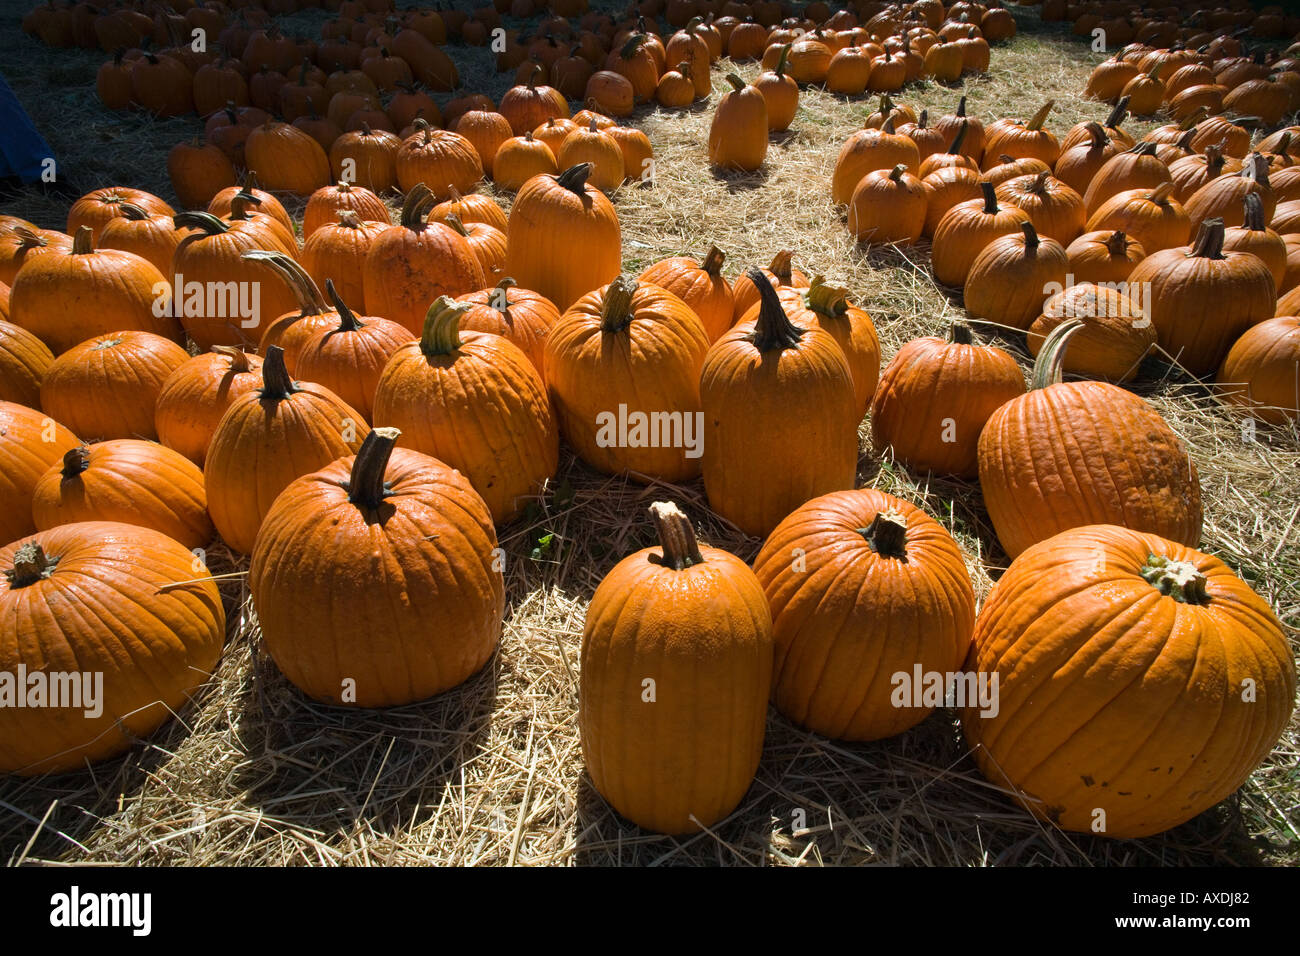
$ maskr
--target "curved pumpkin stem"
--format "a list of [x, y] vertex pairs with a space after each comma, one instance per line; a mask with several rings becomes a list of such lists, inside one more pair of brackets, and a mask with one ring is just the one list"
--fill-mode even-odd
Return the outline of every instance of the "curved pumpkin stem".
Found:
[[287, 399], [300, 390], [289, 374], [284, 361], [284, 349], [276, 344], [268, 347], [262, 366], [263, 384], [260, 394], [262, 399], [278, 401]]
[[1085, 322], [1078, 318], [1070, 318], [1056, 327], [1045, 339], [1032, 370], [1030, 390], [1046, 388], [1062, 381], [1062, 367], [1068, 342], [1071, 337], [1085, 327]]
[[750, 267], [745, 274], [755, 286], [760, 298], [760, 308], [754, 332], [749, 336], [750, 342], [761, 352], [765, 352], [797, 347], [805, 331], [792, 323], [785, 311], [774, 288], [762, 270]]
[[420, 344], [421, 351], [428, 358], [451, 354], [460, 348], [459, 324], [461, 317], [471, 307], [466, 303], [459, 303], [450, 297], [445, 295], [440, 297], [431, 304], [426, 314]]
[[594, 168], [594, 164], [587, 162], [569, 167], [557, 176], [556, 180], [559, 185], [579, 196], [585, 195], [585, 189], [588, 178]]
[[340, 323], [335, 331], [342, 332], [355, 332], [364, 328], [364, 323], [360, 322], [355, 315], [342, 300], [332, 280], [327, 277], [326, 282], [326, 294], [340, 318]]
[[231, 363], [231, 372], [237, 374], [246, 373], [251, 370], [248, 358], [248, 354], [241, 349], [234, 346], [222, 345], [213, 345], [210, 351], [230, 357]]
[[601, 328], [603, 332], [616, 333], [625, 331], [633, 319], [632, 300], [640, 284], [635, 278], [619, 276], [605, 288], [601, 309]]
[[128, 203], [122, 203], [119, 207], [122, 217], [131, 221], [141, 221], [148, 220], [152, 217], [146, 210], [134, 204]]
[[443, 222], [456, 232], [462, 237], [469, 238], [469, 234], [461, 218], [456, 213], [448, 213], [443, 218]]
[[1123, 122], [1128, 117], [1128, 105], [1130, 100], [1130, 96], [1123, 96], [1117, 102], [1115, 106], [1104, 122], [1104, 126], [1109, 129], [1117, 130]]
[[1139, 573], [1162, 594], [1172, 597], [1176, 602], [1197, 605], [1210, 604], [1211, 599], [1206, 588], [1207, 578], [1192, 563], [1184, 561], [1174, 561], [1162, 556], [1151, 554]]
[[241, 259], [259, 262], [272, 268], [289, 286], [299, 304], [302, 316], [320, 315], [331, 311], [314, 281], [298, 262], [283, 253], [263, 250], [251, 250], [242, 254]]
[[665, 567], [679, 571], [704, 562], [692, 525], [687, 516], [673, 502], [654, 502], [648, 508], [655, 523], [663, 553], [658, 562]]
[[958, 130], [951, 145], [947, 151], [948, 155], [960, 155], [962, 146], [968, 131], [969, 123], [967, 119], [963, 118], [960, 123]]
[[709, 250], [701, 265], [701, 269], [713, 278], [717, 278], [720, 274], [721, 268], [726, 256], [716, 245], [712, 245]]
[[88, 469], [90, 451], [88, 446], [80, 445], [69, 450], [63, 457], [61, 475], [64, 480], [75, 478]]
[[518, 285], [514, 278], [508, 276], [502, 278], [495, 287], [498, 294], [489, 297], [489, 303], [505, 318], [509, 321], [509, 307], [508, 290]]
[[93, 230], [88, 225], [82, 225], [78, 229], [74, 237], [71, 252], [74, 255], [84, 255], [94, 252], [93, 241]]
[[783, 46], [777, 63], [773, 71], [778, 78], [784, 78], [788, 67], [788, 61], [790, 52], [792, 48], [792, 43], [788, 43]]
[[1111, 142], [1110, 136], [1106, 132], [1102, 125], [1094, 121], [1090, 121], [1085, 124], [1085, 129], [1091, 138], [1090, 150], [1103, 148]]
[[198, 229], [206, 232], [209, 236], [221, 234], [229, 230], [230, 224], [205, 211], [188, 211], [173, 215], [173, 228], [177, 230], [185, 228]]
[[781, 250], [773, 257], [768, 269], [779, 281], [783, 285], [790, 285], [792, 278], [792, 264], [793, 250]]
[[348, 484], [349, 501], [359, 507], [372, 510], [377, 509], [392, 493], [384, 479], [391, 454], [401, 433], [399, 429], [391, 427], [378, 427], [371, 430], [363, 442], [353, 462]]
[[1034, 132], [1040, 131], [1054, 105], [1054, 100], [1049, 99], [1039, 109], [1025, 126], [1026, 130]]
[[49, 577], [59, 561], [59, 557], [48, 557], [39, 543], [30, 541], [18, 547], [13, 558], [13, 567], [4, 572], [11, 590], [29, 586]]
[[855, 530], [863, 537], [874, 552], [882, 557], [906, 560], [906, 536], [907, 530], [906, 519], [902, 513], [893, 508], [883, 511], [877, 512], [869, 526]]
[[804, 291], [802, 295], [805, 303], [808, 308], [824, 318], [831, 319], [841, 318], [848, 312], [847, 288], [832, 286], [826, 283], [823, 276], [819, 275], [812, 280], [809, 288]]
[[1023, 235], [1025, 252], [1027, 258], [1034, 257], [1040, 244], [1040, 238], [1035, 228], [1030, 221], [1025, 221], [1020, 224], [1021, 231]]

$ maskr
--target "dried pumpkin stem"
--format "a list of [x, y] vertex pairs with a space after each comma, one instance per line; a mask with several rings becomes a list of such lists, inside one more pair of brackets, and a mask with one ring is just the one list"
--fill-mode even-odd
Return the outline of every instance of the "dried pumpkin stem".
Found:
[[1117, 102], [1115, 106], [1104, 122], [1104, 127], [1114, 130], [1118, 128], [1128, 116], [1128, 105], [1130, 100], [1130, 96], [1123, 96]]
[[1040, 238], [1034, 226], [1029, 221], [1021, 222], [1021, 229], [1024, 239], [1024, 246], [1027, 258], [1033, 257], [1040, 244]]
[[78, 229], [74, 237], [71, 253], [74, 255], [85, 255], [93, 252], [93, 230], [88, 225], [82, 225]]
[[401, 433], [399, 429], [391, 427], [376, 427], [369, 432], [354, 460], [348, 484], [349, 501], [359, 507], [372, 510], [378, 508], [384, 500], [392, 494], [391, 488], [385, 480], [386, 471], [392, 452]]
[[1266, 230], [1262, 202], [1258, 193], [1252, 191], [1246, 193], [1243, 198], [1244, 220], [1244, 226], [1248, 231], [1261, 232]]
[[12, 590], [34, 584], [43, 579], [48, 578], [58, 562], [59, 558], [47, 556], [42, 547], [35, 542], [26, 542], [15, 551], [13, 568], [4, 571]]
[[1115, 230], [1111, 235], [1104, 243], [1111, 257], [1123, 259], [1127, 258], [1127, 253], [1129, 245], [1129, 241], [1127, 235], [1121, 230]]
[[90, 452], [89, 447], [85, 445], [80, 445], [69, 450], [63, 457], [61, 474], [64, 480], [75, 478], [88, 469]]
[[555, 177], [558, 184], [579, 196], [584, 196], [587, 180], [594, 168], [594, 164], [587, 162], [570, 167]]
[[960, 155], [962, 147], [968, 131], [969, 125], [969, 121], [963, 118], [951, 145], [947, 151], [948, 155]]
[[443, 222], [463, 237], [468, 238], [469, 234], [461, 218], [456, 213], [449, 213], [443, 217]]
[[601, 312], [601, 328], [603, 332], [612, 333], [622, 332], [629, 326], [633, 318], [632, 301], [639, 284], [635, 278], [620, 276], [607, 286], [603, 298]]
[[211, 236], [223, 233], [229, 230], [230, 225], [212, 214], [202, 211], [187, 211], [173, 215], [173, 228], [177, 230], [185, 228], [199, 229]]
[[210, 351], [230, 357], [231, 363], [231, 371], [236, 374], [250, 372], [250, 366], [247, 353], [235, 346], [221, 345], [213, 345]]
[[846, 288], [828, 285], [823, 276], [817, 275], [812, 281], [809, 288], [802, 294], [807, 307], [821, 316], [830, 319], [841, 318], [846, 314], [849, 307]]
[[1203, 220], [1189, 255], [1196, 257], [1216, 260], [1223, 259], [1224, 230], [1224, 222], [1221, 217]]
[[461, 318], [470, 308], [467, 303], [459, 303], [450, 297], [443, 295], [433, 302], [427, 311], [422, 333], [420, 345], [422, 353], [429, 358], [452, 354], [461, 347], [459, 323]]
[[966, 109], [966, 96], [962, 95], [959, 99], [957, 106], [953, 115], [959, 118], [964, 118], [967, 116]]
[[662, 550], [661, 565], [680, 571], [704, 561], [691, 523], [686, 515], [673, 502], [654, 502], [648, 508], [655, 523]]
[[947, 335], [947, 341], [952, 344], [969, 345], [973, 344], [973, 336], [972, 331], [968, 325], [962, 322], [955, 321], [949, 324]]
[[1054, 105], [1054, 100], [1049, 100], [1043, 104], [1026, 125], [1025, 129], [1034, 132], [1040, 131]]
[[783, 285], [790, 286], [792, 279], [792, 264], [793, 250], [781, 250], [774, 257], [769, 265], [768, 269], [779, 281]]
[[268, 347], [262, 366], [263, 386], [260, 392], [262, 399], [279, 400], [287, 399], [300, 389], [289, 374], [284, 359], [284, 349], [276, 344]]
[[417, 183], [407, 194], [402, 206], [400, 222], [404, 228], [415, 230], [422, 229], [426, 223], [426, 218], [429, 211], [435, 203], [435, 198], [429, 187], [423, 183]]
[[983, 180], [980, 184], [984, 200], [984, 207], [983, 212], [987, 215], [993, 215], [997, 214], [999, 210], [995, 189], [992, 183]]
[[150, 214], [145, 210], [137, 205], [129, 203], [122, 203], [119, 207], [122, 217], [130, 221], [143, 221], [151, 218]]
[[1037, 357], [1032, 371], [1030, 389], [1033, 390], [1046, 388], [1061, 381], [1064, 358], [1069, 339], [1086, 325], [1080, 318], [1070, 318], [1058, 325], [1046, 338]]
[[252, 250], [241, 254], [242, 259], [259, 262], [273, 269], [289, 286], [299, 304], [302, 316], [321, 315], [331, 310], [314, 281], [302, 266], [291, 257], [280, 252], [261, 250]]
[[759, 293], [760, 307], [755, 330], [748, 339], [761, 352], [797, 347], [805, 331], [793, 324], [786, 313], [775, 290], [765, 274], [757, 268], [750, 268], [745, 273]]
[[727, 82], [729, 82], [735, 92], [739, 92], [745, 89], [746, 83], [736, 73], [730, 73], [726, 75]]
[[715, 279], [720, 275], [721, 268], [725, 259], [725, 254], [716, 246], [711, 246], [701, 266], [702, 270]]
[[341, 319], [336, 331], [341, 332], [355, 332], [364, 328], [364, 323], [360, 322], [342, 299], [331, 279], [326, 278], [326, 294]]
[[895, 509], [891, 508], [885, 511], [877, 512], [867, 527], [856, 529], [857, 533], [863, 537], [874, 552], [883, 557], [898, 559], [906, 559], [906, 534], [907, 530], [906, 519], [903, 514]]
[[1211, 600], [1206, 587], [1207, 579], [1192, 563], [1184, 561], [1174, 561], [1162, 556], [1151, 554], [1140, 572], [1141, 576], [1162, 594], [1172, 597], [1176, 602], [1197, 605], [1207, 605]]

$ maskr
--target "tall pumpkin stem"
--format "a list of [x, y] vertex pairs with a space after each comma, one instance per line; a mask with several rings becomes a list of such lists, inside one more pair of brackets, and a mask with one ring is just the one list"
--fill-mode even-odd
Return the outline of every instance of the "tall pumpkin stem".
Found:
[[276, 344], [268, 347], [262, 366], [263, 384], [260, 394], [263, 399], [284, 400], [300, 390], [289, 374], [284, 361], [284, 349]]
[[1031, 222], [1027, 221], [1021, 223], [1021, 229], [1024, 239], [1024, 246], [1027, 257], [1032, 257], [1036, 255], [1036, 251], [1040, 244], [1040, 239], [1038, 234]]
[[906, 536], [907, 530], [906, 519], [903, 514], [895, 509], [891, 508], [885, 511], [877, 512], [869, 526], [857, 529], [857, 533], [863, 537], [874, 552], [883, 557], [906, 560]]
[[601, 328], [603, 332], [616, 333], [623, 331], [629, 326], [633, 318], [632, 301], [639, 284], [635, 278], [619, 276], [605, 289], [601, 309]]
[[1267, 228], [1264, 219], [1262, 202], [1258, 193], [1252, 191], [1247, 193], [1243, 198], [1244, 218], [1244, 225], [1246, 229], [1256, 232], [1262, 232]]
[[998, 213], [999, 209], [995, 189], [992, 183], [983, 180], [980, 185], [984, 200], [984, 207], [983, 212], [987, 215], [994, 215]]
[[407, 194], [403, 203], [400, 220], [401, 225], [407, 229], [416, 230], [423, 229], [426, 224], [426, 216], [435, 203], [435, 197], [427, 185], [423, 183], [417, 183]]
[[1172, 597], [1176, 602], [1197, 605], [1207, 605], [1211, 600], [1206, 587], [1207, 579], [1192, 563], [1184, 561], [1174, 561], [1162, 556], [1151, 554], [1140, 572], [1141, 576], [1163, 594]]
[[58, 562], [59, 558], [47, 556], [42, 547], [35, 542], [30, 541], [18, 547], [13, 559], [13, 567], [4, 572], [12, 590], [32, 585], [43, 579], [48, 578]]
[[471, 307], [466, 303], [459, 303], [450, 297], [443, 295], [433, 302], [427, 311], [421, 338], [420, 347], [423, 354], [429, 358], [453, 354], [461, 345], [459, 324], [462, 316]]
[[1040, 131], [1046, 120], [1048, 115], [1054, 106], [1054, 100], [1050, 99], [1043, 104], [1026, 125], [1025, 128], [1030, 131]]
[[312, 278], [297, 261], [281, 252], [261, 250], [251, 250], [242, 254], [243, 259], [262, 263], [275, 271], [289, 286], [299, 304], [302, 316], [321, 315], [330, 310], [319, 289]]
[[386, 497], [392, 496], [391, 488], [385, 480], [386, 471], [392, 452], [401, 433], [399, 429], [391, 427], [376, 427], [369, 432], [354, 460], [348, 484], [349, 501], [361, 508], [374, 510], [379, 507]]
[[1225, 231], [1223, 219], [1219, 217], [1203, 220], [1189, 255], [1196, 257], [1217, 260], [1224, 258], [1223, 253], [1224, 235]]
[[1087, 324], [1080, 318], [1070, 318], [1060, 324], [1046, 337], [1032, 370], [1030, 390], [1046, 388], [1062, 381], [1062, 368], [1069, 339]]
[[1127, 117], [1128, 113], [1127, 108], [1130, 100], [1130, 96], [1123, 96], [1118, 101], [1113, 109], [1104, 122], [1105, 127], [1111, 129], [1118, 129], [1119, 127]]
[[356, 332], [365, 327], [357, 318], [342, 299], [331, 279], [326, 278], [326, 294], [340, 318], [340, 323], [336, 330], [340, 332]]
[[673, 502], [654, 502], [648, 508], [655, 523], [662, 550], [661, 565], [680, 571], [704, 561], [691, 523], [686, 515]]
[[93, 231], [90, 226], [82, 225], [78, 229], [74, 237], [72, 249], [71, 251], [73, 255], [85, 255], [93, 252]]
[[745, 273], [757, 290], [760, 300], [760, 307], [755, 329], [750, 338], [751, 343], [761, 352], [765, 352], [797, 347], [805, 331], [793, 324], [786, 313], [775, 290], [765, 274], [757, 268], [750, 268]]
[[825, 318], [834, 319], [844, 317], [849, 307], [846, 288], [829, 285], [825, 281], [823, 276], [817, 275], [812, 281], [809, 288], [802, 295], [808, 308]]
[[792, 43], [787, 43], [782, 48], [778, 61], [774, 70], [775, 75], [779, 78], [784, 78], [788, 65], [789, 54], [792, 48]]
[[734, 73], [728, 73], [725, 78], [732, 87], [734, 92], [739, 92], [745, 89], [746, 85], [743, 79]]
[[960, 155], [963, 144], [969, 128], [969, 121], [963, 117], [960, 123], [959, 127], [952, 144], [947, 151], [949, 155]]
[[585, 187], [589, 176], [594, 168], [594, 164], [587, 162], [572, 166], [565, 170], [556, 177], [557, 183], [580, 197], [585, 195]]

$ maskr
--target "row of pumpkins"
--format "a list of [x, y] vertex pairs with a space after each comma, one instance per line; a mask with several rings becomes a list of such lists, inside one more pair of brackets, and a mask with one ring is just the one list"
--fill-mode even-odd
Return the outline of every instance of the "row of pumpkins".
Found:
[[[579, 724], [592, 782], [623, 815], [648, 828], [674, 834], [717, 823], [741, 801], [758, 764], [768, 697], [796, 723], [837, 738], [871, 741], [904, 731], [944, 702], [929, 695], [898, 705], [895, 673], [971, 671], [999, 677], [997, 714], [968, 706], [963, 722], [983, 771], [1043, 818], [1086, 833], [1103, 807], [1108, 835], [1128, 838], [1167, 830], [1229, 795], [1268, 752], [1291, 714], [1295, 664], [1272, 610], [1222, 563], [1193, 549], [1200, 537], [1199, 485], [1179, 441], [1147, 404], [1112, 384], [1058, 380], [1074, 321], [1047, 336], [1028, 391], [1014, 358], [964, 332], [907, 343], [882, 374], [875, 327], [843, 290], [797, 272], [788, 255], [727, 281], [721, 253], [657, 262], [636, 279], [622, 276], [617, 216], [582, 166], [525, 183], [507, 221], [507, 265], [528, 289], [486, 283], [472, 252], [456, 257], [457, 230], [423, 217], [434, 197], [413, 189], [401, 224], [383, 227], [384, 256], [366, 256], [358, 317], [327, 280], [328, 305], [266, 213], [240, 220], [256, 194], [230, 196], [232, 214], [179, 213], [171, 273], [239, 284], [274, 268], [303, 300], [261, 331], [260, 356], [236, 348], [242, 328], [182, 309], [176, 318], [134, 298], [162, 274], [142, 256], [92, 245], [130, 217], [120, 188], [74, 205], [70, 248], [9, 219], [1, 231], [12, 285], [0, 383], [7, 390], [35, 378], [36, 399], [0, 403], [0, 513], [10, 525], [0, 557], [0, 614], [18, 623], [0, 652], [5, 669], [104, 672], [104, 716], [72, 722], [50, 708], [0, 708], [0, 768], [21, 774], [71, 768], [118, 753], [160, 725], [216, 665], [225, 635], [222, 600], [200, 557], [214, 527], [231, 548], [250, 553], [249, 583], [266, 647], [284, 674], [308, 695], [327, 702], [383, 707], [423, 699], [466, 680], [491, 657], [500, 635], [505, 596], [495, 527], [556, 472], [560, 434], [595, 469], [679, 482], [701, 468], [710, 507], [746, 532], [767, 539], [753, 567], [695, 542], [690, 521], [668, 502], [653, 508], [662, 543], [618, 563], [594, 594], [584, 628]], [[886, 448], [914, 435], [972, 456], [999, 538], [1014, 561], [978, 617], [963, 554], [945, 528], [909, 502], [855, 486], [858, 424], [869, 407]], [[702, 414], [702, 459], [648, 442], [602, 442], [596, 424], [621, 404], [634, 413]], [[459, 258], [466, 275], [412, 311], [370, 297]], [[180, 319], [194, 343], [217, 349], [190, 358], [163, 320]], [[221, 239], [207, 273], [188, 255]], [[1159, 711], [1161, 734], [1134, 734]]]
[[1019, 0], [1022, 6], [1041, 6], [1041, 18], [1047, 22], [1069, 21], [1075, 34], [1091, 40], [1095, 30], [1102, 30], [1110, 47], [1136, 41], [1167, 47], [1179, 44], [1185, 47], [1197, 48], [1226, 34], [1248, 34], [1258, 39], [1273, 40], [1289, 36], [1300, 36], [1300, 19], [1282, 5], [1259, 6], [1247, 0], [1230, 0], [1212, 7], [1199, 0], [1173, 0], [1158, 7], [1139, 7], [1121, 0], [1086, 0], [1080, 4], [1066, 0]]

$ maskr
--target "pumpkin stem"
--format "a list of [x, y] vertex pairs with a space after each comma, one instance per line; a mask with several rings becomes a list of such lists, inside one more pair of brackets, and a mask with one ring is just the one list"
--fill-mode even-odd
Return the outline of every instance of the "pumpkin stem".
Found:
[[537, 81], [542, 72], [542, 67], [540, 63], [535, 63], [533, 68], [528, 78], [526, 86], [529, 91], [535, 90]]
[[89, 446], [81, 445], [71, 449], [63, 456], [61, 473], [64, 480], [75, 478], [89, 468]]
[[74, 255], [84, 255], [93, 252], [93, 230], [88, 225], [82, 225], [78, 229], [75, 235], [71, 252]]
[[587, 162], [574, 165], [565, 170], [556, 177], [557, 183], [580, 197], [584, 195], [587, 180], [594, 167], [593, 163]]
[[969, 127], [969, 120], [962, 119], [957, 132], [951, 145], [947, 151], [949, 155], [960, 155], [962, 146]]
[[1034, 257], [1040, 244], [1040, 239], [1036, 230], [1030, 221], [1021, 222], [1021, 230], [1024, 237], [1024, 246], [1027, 258]]
[[150, 214], [145, 210], [135, 204], [127, 203], [121, 203], [119, 207], [123, 217], [131, 221], [142, 221], [150, 219]]
[[508, 276], [502, 278], [495, 287], [498, 293], [490, 297], [490, 301], [500, 314], [508, 320], [510, 303], [508, 299], [508, 289], [518, 286], [516, 280]]
[[240, 191], [231, 197], [229, 219], [233, 221], [247, 221], [251, 219], [249, 206], [261, 206], [262, 200], [251, 193]]
[[50, 576], [59, 559], [48, 557], [41, 546], [35, 542], [29, 541], [18, 548], [13, 559], [13, 567], [5, 572], [11, 589], [26, 587]]
[[243, 350], [233, 346], [221, 345], [213, 345], [211, 351], [227, 356], [231, 361], [231, 372], [237, 374], [246, 373], [250, 371], [248, 356]]
[[656, 526], [662, 550], [658, 563], [673, 570], [679, 571], [704, 562], [691, 522], [675, 503], [669, 502], [654, 502], [648, 508]]
[[447, 213], [443, 219], [444, 223], [450, 227], [460, 235], [467, 238], [469, 237], [468, 231], [460, 217], [454, 213]]
[[923, 108], [917, 121], [916, 128], [921, 129], [928, 129], [928, 110]]
[[1245, 178], [1258, 184], [1263, 187], [1270, 187], [1268, 172], [1269, 166], [1267, 159], [1261, 154], [1253, 151], [1242, 169], [1241, 175]]
[[1223, 218], [1215, 217], [1202, 222], [1190, 253], [1191, 256], [1215, 260], [1223, 260], [1223, 249], [1225, 228]]
[[774, 257], [770, 264], [768, 269], [779, 281], [782, 285], [789, 286], [792, 281], [792, 260], [793, 252], [789, 250], [781, 250]]
[[847, 289], [827, 284], [823, 276], [817, 275], [812, 281], [809, 288], [803, 292], [804, 302], [808, 308], [825, 318], [834, 319], [843, 317], [848, 310]]
[[1142, 141], [1137, 143], [1127, 151], [1136, 156], [1156, 156], [1156, 144], [1148, 141]]
[[947, 340], [949, 344], [969, 345], [973, 344], [973, 336], [972, 331], [968, 325], [963, 322], [955, 321], [949, 324], [947, 335]]
[[1167, 205], [1172, 196], [1174, 188], [1172, 182], [1166, 182], [1160, 184], [1152, 190], [1149, 196], [1149, 201], [1158, 205]]
[[1025, 129], [1036, 132], [1041, 129], [1054, 105], [1054, 100], [1049, 99], [1040, 108], [1026, 125]]
[[268, 347], [262, 364], [263, 386], [260, 392], [261, 398], [278, 401], [287, 399], [300, 390], [289, 374], [284, 361], [284, 349], [276, 344]]
[[725, 254], [715, 246], [711, 246], [700, 268], [711, 277], [716, 278], [720, 275], [720, 271], [725, 258]]
[[1128, 115], [1128, 104], [1130, 100], [1130, 96], [1123, 96], [1118, 101], [1113, 109], [1104, 122], [1104, 126], [1110, 129], [1118, 129]]
[[1110, 142], [1110, 138], [1102, 126], [1094, 121], [1091, 121], [1085, 124], [1085, 128], [1091, 138], [1091, 149], [1103, 148]]
[[340, 323], [336, 330], [340, 332], [355, 332], [364, 328], [364, 324], [359, 321], [355, 315], [342, 300], [332, 280], [327, 277], [326, 282], [326, 294], [340, 318]]
[[965, 118], [967, 114], [966, 111], [966, 96], [962, 95], [959, 99], [959, 101], [953, 115], [959, 118]]
[[779, 78], [784, 78], [788, 65], [789, 55], [792, 47], [792, 43], [787, 43], [782, 48], [778, 61], [774, 70], [775, 75]]
[[1221, 174], [1226, 158], [1217, 145], [1211, 145], [1206, 147], [1204, 155], [1205, 155], [1207, 174], [1207, 180], [1216, 178]]
[[1121, 230], [1115, 230], [1104, 242], [1110, 257], [1123, 259], [1127, 258], [1127, 251], [1129, 244], [1128, 236]]
[[1258, 193], [1252, 191], [1246, 193], [1243, 198], [1244, 216], [1244, 228], [1250, 231], [1257, 232], [1265, 232], [1266, 224], [1264, 220], [1262, 202]]
[[646, 34], [641, 33], [636, 33], [631, 35], [620, 50], [620, 57], [625, 60], [630, 60], [647, 40]]
[[461, 317], [471, 307], [466, 303], [459, 303], [450, 297], [443, 295], [433, 302], [427, 311], [420, 344], [421, 351], [428, 358], [452, 354], [461, 347], [459, 324]]
[[1207, 578], [1191, 562], [1170, 560], [1166, 557], [1150, 554], [1139, 574], [1162, 594], [1172, 597], [1176, 602], [1197, 605], [1207, 605], [1211, 600], [1206, 588]]
[[48, 246], [48, 239], [33, 232], [24, 226], [16, 226], [11, 231], [20, 241], [20, 243], [24, 250]]
[[869, 526], [855, 530], [863, 537], [874, 552], [882, 557], [906, 560], [906, 536], [907, 530], [906, 519], [902, 513], [891, 507], [885, 511], [877, 512]]
[[378, 509], [386, 497], [392, 496], [391, 486], [384, 479], [391, 454], [401, 433], [399, 429], [391, 427], [378, 427], [370, 430], [354, 460], [347, 487], [349, 502], [361, 508], [371, 510]]
[[890, 134], [896, 134], [896, 126], [892, 112], [884, 120], [881, 127], [882, 132]]
[[1068, 342], [1071, 337], [1085, 326], [1085, 322], [1078, 318], [1070, 318], [1056, 327], [1046, 338], [1033, 367], [1030, 390], [1046, 388], [1061, 381], [1062, 377], [1062, 367]]
[[230, 224], [205, 211], [188, 211], [173, 215], [173, 228], [177, 230], [185, 228], [198, 229], [204, 231], [210, 236], [220, 234], [229, 230]]
[[640, 285], [635, 278], [619, 276], [605, 288], [601, 309], [601, 328], [603, 332], [616, 333], [626, 330], [633, 318], [633, 312], [631, 307], [633, 296]]
[[732, 87], [734, 92], [740, 92], [745, 88], [746, 84], [736, 73], [729, 73], [725, 77]]
[[270, 267], [288, 284], [298, 303], [303, 317], [324, 314], [330, 310], [319, 289], [312, 278], [298, 262], [283, 253], [263, 250], [252, 250], [241, 254], [242, 259], [260, 262]]
[[754, 331], [749, 337], [749, 341], [761, 352], [765, 352], [797, 347], [805, 331], [793, 324], [786, 313], [775, 290], [762, 270], [750, 267], [745, 274], [755, 286], [760, 298], [760, 308]]
[[435, 198], [429, 187], [422, 182], [416, 184], [407, 194], [403, 203], [400, 220], [401, 225], [405, 228], [418, 231], [426, 225], [427, 214], [435, 203]]
[[906, 164], [898, 164], [889, 172], [889, 179], [895, 183], [901, 183], [902, 175], [907, 172], [907, 168]]
[[984, 200], [984, 207], [983, 212], [987, 215], [994, 215], [999, 212], [999, 208], [995, 192], [995, 188], [992, 183], [983, 180], [980, 184]]

